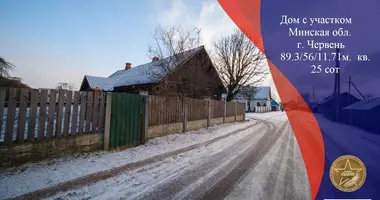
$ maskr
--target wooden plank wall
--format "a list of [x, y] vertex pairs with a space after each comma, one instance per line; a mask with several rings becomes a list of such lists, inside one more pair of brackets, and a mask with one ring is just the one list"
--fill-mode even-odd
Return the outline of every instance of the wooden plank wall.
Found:
[[[148, 107], [148, 115], [149, 119], [148, 124], [150, 126], [160, 125], [174, 123], [179, 123], [183, 121], [183, 104], [181, 100], [177, 98], [171, 97], [149, 96], [148, 99], [149, 102]], [[192, 99], [187, 99], [187, 104], [186, 104], [188, 112], [187, 113], [187, 121], [203, 120], [208, 118], [208, 102], [210, 100]], [[211, 118], [218, 118], [223, 117], [224, 113], [224, 101], [219, 101], [211, 100], [210, 104], [211, 108]], [[227, 102], [227, 116], [235, 116], [235, 106], [237, 103], [237, 108], [236, 108], [238, 115], [243, 115], [245, 111], [244, 109], [244, 105], [239, 103]]]
[[207, 100], [193, 99], [189, 99], [188, 108], [188, 120], [191, 121], [207, 119], [208, 115], [208, 107]]
[[149, 115], [149, 121], [148, 125], [151, 126], [157, 125], [174, 123], [178, 123], [183, 121], [183, 111], [182, 102], [180, 99], [173, 97], [165, 97], [153, 96], [149, 96], [149, 100], [148, 98], [149, 104], [149, 109], [148, 107]]
[[84, 134], [94, 132], [100, 132], [104, 131], [105, 110], [106, 98], [105, 94], [101, 92], [84, 92], [61, 90], [45, 90], [18, 88], [0, 88], [0, 145], [9, 145], [15, 143], [20, 144], [26, 141], [47, 140], [62, 137], [66, 138], [78, 134]]
[[237, 108], [237, 115], [244, 115], [245, 111], [245, 104], [243, 103], [238, 103]]
[[224, 101], [212, 101], [212, 104], [211, 104], [213, 108], [212, 109], [212, 118], [218, 118], [223, 117], [224, 113]]
[[234, 116], [235, 114], [235, 103], [230, 102], [226, 102], [226, 117]]

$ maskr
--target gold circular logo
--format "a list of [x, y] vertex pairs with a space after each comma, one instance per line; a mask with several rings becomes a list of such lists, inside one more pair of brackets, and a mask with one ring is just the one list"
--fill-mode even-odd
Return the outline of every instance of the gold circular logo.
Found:
[[367, 171], [366, 173], [366, 168], [363, 162], [358, 158], [354, 156], [349, 155], [345, 155], [338, 158], [333, 162], [330, 171], [330, 179], [333, 185], [338, 189], [344, 192], [352, 192], [358, 190], [364, 183], [366, 179]]

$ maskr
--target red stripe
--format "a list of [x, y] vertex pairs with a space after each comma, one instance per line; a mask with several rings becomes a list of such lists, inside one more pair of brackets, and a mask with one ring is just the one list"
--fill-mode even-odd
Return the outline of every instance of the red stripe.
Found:
[[[283, 75], [277, 67], [268, 59], [270, 71], [282, 102], [299, 101], [298, 105], [307, 108], [304, 112], [293, 110], [286, 105], [285, 104], [286, 113], [298, 142], [306, 168], [309, 180], [312, 197], [312, 199], [315, 199], [321, 183], [324, 169], [324, 144], [320, 128], [313, 114], [300, 94], [287, 78]], [[229, 0], [218, 0], [219, 3], [225, 11], [234, 22], [261, 51], [264, 52], [260, 23], [260, 0], [237, 0], [233, 1]]]

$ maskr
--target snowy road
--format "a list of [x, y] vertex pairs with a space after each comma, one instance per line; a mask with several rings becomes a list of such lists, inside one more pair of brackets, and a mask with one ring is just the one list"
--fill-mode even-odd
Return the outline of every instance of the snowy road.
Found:
[[[274, 113], [252, 114], [246, 116], [252, 120], [248, 122], [226, 125], [222, 125], [214, 129], [205, 129], [195, 134], [191, 132], [172, 136], [168, 136], [152, 140], [147, 145], [115, 154], [107, 154], [85, 158], [79, 158], [68, 161], [57, 161], [51, 168], [40, 165], [31, 165], [22, 172], [11, 175], [0, 174], [0, 184], [9, 186], [0, 190], [1, 194], [7, 193], [6, 197], [13, 197], [23, 195], [27, 198], [39, 198], [43, 196], [47, 199], [167, 199], [290, 199], [310, 199], [310, 192], [304, 164], [296, 141], [285, 114], [281, 112], [272, 112]], [[75, 164], [80, 170], [74, 174], [66, 168], [75, 168]], [[95, 167], [98, 160], [102, 160], [101, 167]], [[32, 177], [38, 172], [41, 181]], [[24, 186], [18, 190], [14, 190], [16, 184]], [[32, 184], [24, 180], [34, 180], [36, 184]], [[62, 178], [57, 178], [57, 171], [61, 174]], [[32, 192], [38, 196], [27, 196]], [[169, 147], [167, 142], [174, 141]], [[137, 162], [131, 163], [134, 158]], [[116, 163], [115, 158], [120, 158]], [[41, 193], [35, 192], [42, 189]]]
[[142, 167], [126, 172], [114, 177], [72, 190], [57, 194], [47, 199], [182, 199], [310, 199], [310, 193], [305, 168], [297, 144], [285, 115], [280, 112], [264, 114], [254, 114], [247, 117], [257, 119], [260, 123], [234, 135], [230, 136], [211, 144], [199, 147], [194, 149]]

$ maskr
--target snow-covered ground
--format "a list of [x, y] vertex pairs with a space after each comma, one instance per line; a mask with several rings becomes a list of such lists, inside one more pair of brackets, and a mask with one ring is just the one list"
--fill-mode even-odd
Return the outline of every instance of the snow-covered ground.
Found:
[[[156, 194], [166, 198], [177, 197], [184, 198], [210, 189], [209, 181], [221, 181], [226, 176], [239, 168], [238, 165], [244, 163], [247, 157], [257, 156], [258, 162], [247, 174], [233, 190], [227, 199], [243, 199], [247, 197], [262, 197], [275, 187], [279, 188], [283, 191], [287, 190], [283, 183], [298, 185], [289, 193], [294, 194], [309, 195], [307, 178], [300, 153], [289, 124], [285, 112], [272, 112], [268, 113], [250, 113], [246, 115], [247, 121], [220, 125], [179, 134], [174, 134], [149, 140], [146, 144], [136, 147], [117, 152], [96, 152], [43, 161], [5, 170], [0, 172], [0, 200], [18, 196], [46, 188], [50, 188], [59, 184], [89, 175], [116, 168], [195, 145], [197, 147], [169, 156], [165, 156], [161, 159], [115, 174], [110, 178], [86, 185], [81, 185], [76, 188], [71, 188], [67, 191], [58, 193], [47, 199], [155, 199]], [[268, 150], [263, 151], [256, 148], [267, 144], [269, 138], [281, 128], [280, 139], [270, 145]], [[289, 160], [295, 165], [289, 173]], [[170, 194], [175, 196], [165, 196], [168, 190], [174, 190]], [[268, 180], [274, 181], [275, 186], [269, 186]], [[213, 143], [203, 144], [214, 139], [219, 139]], [[226, 137], [221, 137], [233, 132], [235, 133]], [[283, 193], [273, 193], [274, 197]], [[293, 176], [287, 176], [290, 172]], [[260, 157], [261, 153], [265, 157]]]
[[[47, 199], [65, 198], [76, 199], [88, 198], [101, 200], [104, 199], [121, 199], [125, 198], [130, 199], [138, 198], [139, 196], [165, 182], [178, 177], [182, 173], [190, 169], [194, 166], [200, 164], [205, 158], [210, 157], [224, 150], [234, 144], [238, 141], [250, 135], [253, 139], [253, 141], [256, 141], [262, 137], [264, 133], [263, 129], [263, 125], [257, 125], [251, 129], [243, 131], [238, 134], [221, 140], [215, 143], [192, 150], [143, 167], [142, 168], [126, 172], [116, 177], [104, 180], [91, 185], [55, 195]], [[193, 183], [195, 184], [187, 185], [185, 191], [191, 191], [198, 183]], [[240, 155], [237, 154], [227, 158], [230, 160]], [[252, 132], [253, 130], [257, 132]]]
[[[168, 199], [191, 199], [191, 194], [201, 190], [202, 185], [209, 183], [213, 184], [209, 180], [222, 179], [218, 174], [222, 172], [225, 176], [237, 167], [239, 158], [243, 156], [248, 150], [258, 145], [259, 140], [266, 136], [269, 127], [260, 124], [253, 127], [209, 145], [200, 147], [190, 151], [145, 166], [141, 168], [125, 172], [117, 176], [65, 192], [59, 193], [46, 199], [156, 199], [166, 194], [171, 195], [164, 197]], [[226, 199], [271, 199], [278, 199], [286, 194], [294, 199], [310, 199], [310, 193], [307, 175], [298, 146], [289, 124], [287, 123], [278, 140], [264, 156], [230, 192]], [[269, 120], [275, 127], [274, 132], [288, 121], [285, 113], [277, 112], [276, 113], [248, 114], [246, 118], [257, 118], [263, 120]]]
[[278, 125], [283, 122], [288, 120], [287, 116], [285, 112], [277, 111], [276, 112], [260, 113], [247, 113], [245, 118], [252, 119], [268, 120], [275, 123]]
[[[259, 199], [310, 199], [310, 189], [306, 169], [295, 137], [289, 124], [287, 128], [284, 132], [285, 132], [273, 147], [253, 169], [233, 188], [225, 200], [236, 200]], [[268, 118], [272, 119], [271, 121], [279, 122], [283, 121], [286, 116], [285, 114], [277, 115], [274, 113], [268, 113], [263, 115], [255, 114], [249, 116], [259, 118]]]
[[[0, 172], [0, 198], [7, 198], [17, 196], [44, 188], [50, 187], [60, 183], [78, 178], [90, 174], [110, 169], [149, 158], [158, 155], [173, 151], [210, 140], [225, 135], [229, 133], [256, 123], [254, 119], [247, 122], [241, 122], [214, 126], [207, 129], [201, 129], [197, 131], [192, 131], [185, 133], [168, 135], [150, 140], [144, 145], [118, 152], [98, 152], [80, 155], [45, 161], [37, 163], [27, 164], [20, 167], [13, 168]], [[231, 142], [235, 141], [241, 136], [230, 136], [226, 141]]]
[[[326, 132], [331, 134], [328, 134], [336, 140], [333, 141], [341, 145], [339, 146], [344, 146], [350, 149], [349, 151], [351, 152], [360, 150], [373, 153], [377, 155], [376, 157], [380, 158], [380, 135], [373, 134], [363, 130], [349, 125], [341, 124], [330, 121], [321, 115], [316, 113], [317, 120], [321, 123], [325, 124], [322, 131]], [[349, 132], [351, 134], [345, 134]], [[367, 154], [366, 152], [362, 154]]]

